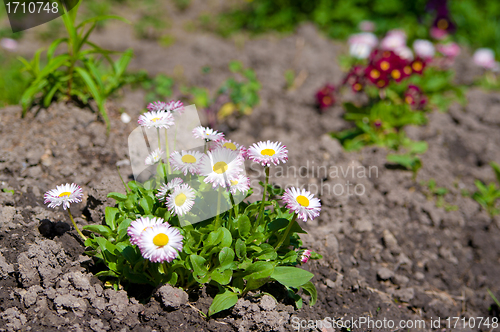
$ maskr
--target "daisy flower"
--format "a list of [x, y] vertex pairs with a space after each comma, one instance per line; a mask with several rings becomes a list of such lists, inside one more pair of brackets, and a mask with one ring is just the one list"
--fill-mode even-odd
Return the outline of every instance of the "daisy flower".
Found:
[[311, 255], [311, 251], [309, 250], [304, 250], [300, 258], [300, 262], [304, 263], [308, 263], [307, 262], [309, 259]]
[[54, 208], [62, 204], [64, 210], [70, 207], [70, 203], [78, 203], [82, 201], [83, 192], [81, 187], [74, 183], [71, 184], [67, 183], [67, 184], [56, 186], [56, 189], [48, 190], [44, 195], [44, 204], [50, 203], [48, 205], [49, 208]]
[[172, 227], [167, 224], [158, 224], [143, 231], [138, 240], [138, 245], [142, 255], [144, 258], [156, 263], [161, 263], [165, 261], [171, 263], [178, 255], [178, 251], [181, 251], [183, 247], [183, 237], [177, 228]]
[[167, 183], [162, 185], [158, 191], [157, 195], [156, 193], [157, 198], [161, 201], [165, 200], [168, 193], [168, 192], [176, 187], [181, 185], [184, 181], [180, 178], [176, 177]]
[[174, 120], [173, 115], [169, 112], [161, 110], [162, 111], [151, 111], [140, 115], [139, 117], [138, 124], [145, 127], [150, 128], [152, 127], [157, 128], [163, 128], [167, 129], [174, 124]]
[[156, 101], [148, 104], [147, 109], [150, 111], [165, 111], [169, 110], [168, 107], [169, 103], [164, 102], [160, 101]]
[[161, 157], [164, 152], [160, 149], [155, 149], [157, 150], [152, 151], [145, 160], [145, 164], [148, 165], [152, 165], [158, 163], [161, 159]]
[[183, 184], [174, 188], [172, 193], [167, 197], [166, 202], [167, 207], [169, 211], [171, 211], [175, 215], [179, 215], [181, 216], [185, 214], [190, 211], [194, 204], [195, 190], [187, 184]]
[[197, 127], [193, 129], [193, 134], [195, 138], [199, 138], [204, 139], [207, 141], [217, 141], [221, 140], [224, 136], [224, 134], [216, 131], [210, 128], [201, 126]]
[[235, 195], [237, 191], [244, 193], [245, 193], [249, 190], [250, 186], [250, 181], [248, 177], [242, 174], [241, 174], [234, 180], [230, 180], [230, 192]]
[[203, 158], [200, 169], [201, 175], [206, 176], [204, 180], [207, 183], [212, 183], [213, 189], [218, 186], [227, 187], [227, 183], [232, 180], [237, 180], [242, 170], [243, 159], [238, 152], [223, 148], [219, 148], [212, 151], [207, 152], [207, 156]]
[[288, 159], [288, 152], [285, 145], [280, 142], [272, 142], [268, 140], [266, 143], [262, 141], [254, 144], [248, 149], [247, 154], [248, 159], [261, 164], [263, 166], [270, 166], [272, 162], [275, 166], [281, 162], [285, 163]]
[[244, 146], [229, 140], [223, 138], [215, 144], [215, 148], [224, 148], [229, 149], [233, 151], [238, 151], [242, 157], [246, 157], [247, 150]]
[[199, 168], [202, 161], [205, 155], [197, 151], [186, 151], [182, 150], [181, 152], [176, 151], [172, 153], [170, 157], [170, 161], [174, 169], [183, 172], [185, 176], [189, 172], [192, 174], [199, 174]]
[[170, 101], [167, 106], [167, 110], [172, 111], [174, 111], [180, 114], [182, 114], [184, 111], [183, 102], [179, 101]]
[[130, 237], [130, 243], [134, 245], [138, 244], [139, 239], [143, 231], [154, 226], [154, 225], [163, 224], [164, 220], [162, 218], [158, 218], [140, 217], [132, 222], [128, 228], [127, 233]]
[[321, 208], [321, 204], [319, 199], [314, 197], [310, 192], [303, 189], [302, 190], [295, 188], [287, 188], [284, 193], [282, 199], [286, 203], [286, 207], [294, 212], [305, 222], [309, 219], [313, 220], [319, 215]]

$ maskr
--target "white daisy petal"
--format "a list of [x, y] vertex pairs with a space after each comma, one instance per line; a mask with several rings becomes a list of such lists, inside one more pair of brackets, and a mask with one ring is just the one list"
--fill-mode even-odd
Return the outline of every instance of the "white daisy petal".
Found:
[[224, 136], [224, 134], [207, 127], [197, 126], [199, 127], [194, 128], [193, 133], [194, 137], [197, 138], [204, 139], [208, 141], [217, 141], [221, 140]]
[[277, 165], [281, 162], [286, 163], [288, 159], [288, 152], [285, 146], [280, 142], [272, 142], [268, 140], [266, 143], [262, 141], [254, 144], [250, 146], [247, 152], [247, 157], [248, 159], [261, 164], [263, 166], [270, 166], [272, 162], [272, 164]]
[[184, 151], [184, 150], [180, 152], [176, 151], [171, 154], [170, 159], [171, 165], [173, 166], [174, 170], [178, 170], [184, 173], [186, 176], [188, 172], [194, 175], [199, 174], [199, 169], [202, 161], [205, 155], [197, 151]]
[[302, 190], [295, 188], [287, 188], [284, 193], [282, 199], [286, 203], [286, 207], [296, 213], [297, 213], [298, 218], [303, 219], [304, 223], [308, 219], [312, 220], [319, 216], [321, 208], [321, 204], [319, 199], [314, 197], [310, 192], [303, 189]]
[[158, 111], [151, 111], [140, 115], [138, 121], [139, 125], [149, 128], [163, 128], [167, 129], [174, 124], [174, 119], [172, 113], [165, 111], [162, 110]]
[[244, 193], [246, 193], [250, 188], [250, 179], [246, 176], [242, 174], [240, 174], [236, 179], [232, 180], [230, 180], [230, 188], [229, 188], [232, 194], [236, 194], [238, 191]]
[[166, 200], [166, 197], [169, 192], [173, 189], [179, 186], [183, 183], [183, 179], [176, 177], [167, 183], [162, 185], [158, 191], [156, 195], [159, 200], [162, 201]]
[[170, 101], [167, 106], [167, 110], [177, 113], [181, 114], [185, 111], [184, 110], [183, 102], [179, 101]]
[[181, 216], [185, 214], [190, 211], [194, 204], [195, 194], [195, 190], [187, 184], [183, 184], [174, 188], [172, 193], [167, 197], [166, 201], [166, 205], [169, 211], [174, 215], [179, 215]]
[[241, 155], [245, 159], [247, 154], [247, 150], [244, 146], [229, 140], [223, 138], [215, 143], [215, 148], [224, 148], [229, 149], [233, 151], [238, 151]]
[[130, 243], [134, 245], [138, 243], [139, 238], [143, 231], [154, 226], [158, 224], [163, 224], [164, 220], [162, 218], [158, 218], [140, 217], [132, 222], [128, 228], [127, 233], [130, 237]]
[[83, 192], [81, 187], [74, 183], [71, 184], [67, 183], [67, 184], [56, 186], [56, 189], [50, 190], [44, 194], [44, 204], [50, 203], [48, 205], [49, 208], [54, 208], [58, 206], [63, 205], [63, 209], [65, 210], [70, 207], [70, 203], [77, 203], [82, 201]]
[[138, 245], [142, 255], [144, 258], [156, 263], [171, 262], [178, 256], [178, 252], [183, 250], [183, 237], [177, 228], [172, 227], [167, 224], [157, 224], [150, 228], [148, 228], [143, 232], [138, 240]]
[[155, 149], [157, 150], [152, 151], [145, 160], [145, 164], [148, 165], [153, 165], [157, 163], [161, 160], [161, 157], [164, 152], [160, 149]]
[[241, 156], [237, 151], [233, 151], [225, 148], [220, 148], [207, 152], [207, 156], [203, 158], [200, 170], [202, 175], [207, 177], [203, 180], [207, 183], [212, 183], [213, 188], [220, 186], [225, 188], [230, 180], [237, 180], [239, 175], [242, 171], [243, 158]]

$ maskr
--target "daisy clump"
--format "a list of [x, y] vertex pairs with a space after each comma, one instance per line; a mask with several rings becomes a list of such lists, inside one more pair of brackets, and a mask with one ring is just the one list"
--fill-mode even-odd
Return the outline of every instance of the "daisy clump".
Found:
[[[256, 142], [248, 148], [236, 142], [224, 138], [224, 134], [206, 127], [198, 127], [193, 130], [193, 137], [200, 139], [200, 149], [174, 151], [167, 156], [172, 166], [172, 171], [165, 180], [161, 162], [157, 166], [158, 176], [143, 183], [129, 181], [125, 194], [115, 192], [107, 195], [117, 201], [115, 206], [106, 208], [104, 223], [97, 225], [88, 225], [83, 228], [93, 233], [85, 243], [91, 249], [87, 252], [108, 267], [97, 274], [116, 289], [133, 287], [137, 284], [149, 284], [154, 287], [167, 283], [188, 290], [205, 286], [214, 289], [217, 293], [207, 314], [211, 315], [233, 306], [239, 298], [251, 291], [256, 292], [268, 282], [275, 282], [290, 294], [301, 292], [310, 296], [309, 304], [313, 305], [316, 300], [316, 289], [311, 280], [313, 274], [300, 268], [301, 264], [321, 256], [303, 247], [299, 234], [303, 232], [300, 224], [319, 217], [322, 203], [313, 194], [303, 189], [271, 190], [270, 168], [288, 162], [288, 151], [284, 143], [269, 141]], [[244, 169], [245, 160], [258, 164], [266, 181], [254, 187]], [[151, 112], [169, 112], [165, 103], [155, 103], [150, 106]], [[253, 194], [262, 195], [262, 200], [250, 202], [245, 199]], [[298, 308], [302, 305], [301, 296], [294, 294]]]

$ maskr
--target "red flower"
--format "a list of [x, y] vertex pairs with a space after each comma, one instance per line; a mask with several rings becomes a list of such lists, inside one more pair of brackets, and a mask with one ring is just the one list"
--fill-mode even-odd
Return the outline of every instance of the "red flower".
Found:
[[335, 100], [334, 95], [335, 88], [334, 86], [330, 84], [326, 84], [324, 87], [319, 90], [316, 94], [317, 104], [318, 104], [320, 109], [322, 110], [329, 107], [334, 104]]
[[420, 58], [416, 58], [411, 64], [411, 68], [413, 72], [418, 74], [422, 74], [423, 70], [424, 70], [426, 65], [425, 61]]
[[427, 103], [427, 98], [419, 87], [414, 85], [409, 85], [407, 90], [404, 95], [404, 99], [406, 103], [417, 109], [422, 109]]
[[376, 84], [376, 83], [380, 78], [383, 74], [379, 69], [373, 66], [368, 66], [365, 70], [365, 74], [368, 79], [373, 83]]

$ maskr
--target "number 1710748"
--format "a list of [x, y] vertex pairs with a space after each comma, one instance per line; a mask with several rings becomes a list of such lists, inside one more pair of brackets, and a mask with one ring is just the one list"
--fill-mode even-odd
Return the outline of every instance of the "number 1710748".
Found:
[[12, 2], [8, 1], [10, 2], [6, 2], [7, 14], [13, 13], [14, 14], [19, 13], [23, 14], [30, 13], [32, 14], [37, 13], [59, 13], [58, 2], [52, 2], [48, 1], [40, 2], [42, 1], [36, 2]]

